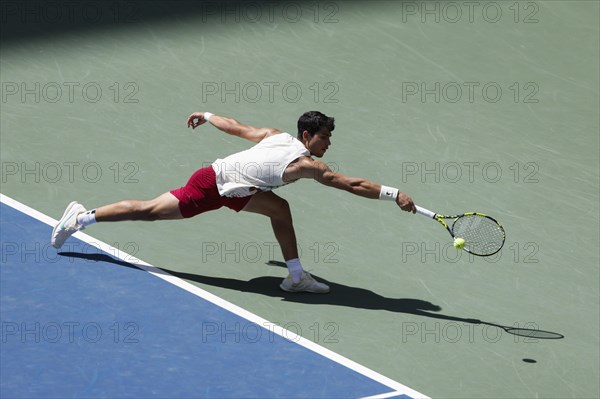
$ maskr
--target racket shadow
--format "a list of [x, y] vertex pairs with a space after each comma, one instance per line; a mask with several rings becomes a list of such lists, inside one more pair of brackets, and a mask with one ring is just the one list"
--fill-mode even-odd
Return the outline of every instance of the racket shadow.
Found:
[[[506, 326], [477, 319], [452, 316], [439, 313], [443, 308], [425, 300], [410, 298], [388, 298], [366, 289], [332, 282], [314, 275], [317, 280], [327, 283], [331, 289], [330, 294], [290, 293], [280, 290], [281, 277], [264, 276], [251, 279], [246, 281], [231, 278], [213, 277], [176, 271], [165, 268], [160, 269], [174, 276], [198, 283], [227, 289], [279, 298], [284, 301], [317, 305], [328, 305], [348, 307], [371, 310], [384, 310], [392, 312], [409, 314], [436, 319], [497, 327], [510, 334], [535, 339], [563, 339], [564, 335], [554, 332]], [[134, 264], [123, 261], [104, 254], [92, 254], [69, 252], [58, 253], [63, 256], [86, 259], [101, 263], [110, 263], [122, 266], [138, 269]], [[286, 267], [284, 262], [271, 261], [266, 264], [273, 266]]]
[[492, 323], [480, 321], [480, 324], [487, 325], [499, 328], [510, 334], [523, 337], [534, 339], [563, 339], [564, 335], [554, 332], [547, 331], [536, 329], [523, 328], [519, 327], [514, 327], [504, 326]]

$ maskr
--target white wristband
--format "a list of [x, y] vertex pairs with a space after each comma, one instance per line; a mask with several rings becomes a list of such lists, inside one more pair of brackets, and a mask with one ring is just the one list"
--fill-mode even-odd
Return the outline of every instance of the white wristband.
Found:
[[387, 200], [396, 201], [399, 191], [397, 188], [389, 187], [382, 185], [379, 197], [380, 200]]
[[209, 112], [204, 112], [203, 117], [206, 121], [209, 121], [210, 119], [214, 114]]

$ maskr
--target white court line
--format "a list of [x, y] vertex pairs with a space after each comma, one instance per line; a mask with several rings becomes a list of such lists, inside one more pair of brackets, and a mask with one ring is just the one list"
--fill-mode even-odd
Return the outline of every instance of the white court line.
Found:
[[[414, 398], [431, 399], [425, 395], [353, 361], [339, 354], [321, 346], [288, 330], [204, 290], [122, 251], [81, 232], [77, 232], [72, 236], [123, 261], [133, 264], [143, 270], [235, 314], [269, 330], [269, 331], [281, 336], [352, 370], [393, 389], [395, 395], [405, 394]], [[48, 225], [54, 226], [58, 221], [5, 195], [0, 192], [0, 202], [5, 204]], [[372, 396], [369, 398], [384, 398], [390, 396]], [[50, 241], [50, 234], [47, 240]]]

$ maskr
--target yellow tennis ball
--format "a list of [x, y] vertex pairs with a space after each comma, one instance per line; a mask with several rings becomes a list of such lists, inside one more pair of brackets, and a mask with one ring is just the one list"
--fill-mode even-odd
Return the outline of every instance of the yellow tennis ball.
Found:
[[463, 249], [465, 244], [465, 240], [462, 238], [455, 238], [453, 243], [454, 247], [460, 250], [462, 250]]

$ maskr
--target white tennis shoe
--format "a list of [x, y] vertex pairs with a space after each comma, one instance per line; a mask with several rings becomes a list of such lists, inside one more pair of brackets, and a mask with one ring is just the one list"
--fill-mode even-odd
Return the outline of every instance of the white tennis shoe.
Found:
[[59, 250], [67, 239], [76, 232], [85, 229], [77, 223], [77, 216], [87, 210], [80, 204], [73, 200], [67, 207], [62, 217], [54, 228], [52, 234], [51, 241], [51, 245]]
[[329, 286], [323, 283], [317, 282], [308, 272], [304, 271], [301, 276], [301, 280], [297, 283], [293, 283], [291, 275], [284, 279], [280, 286], [283, 291], [290, 292], [304, 292], [317, 293], [324, 294], [329, 292], [330, 290]]

